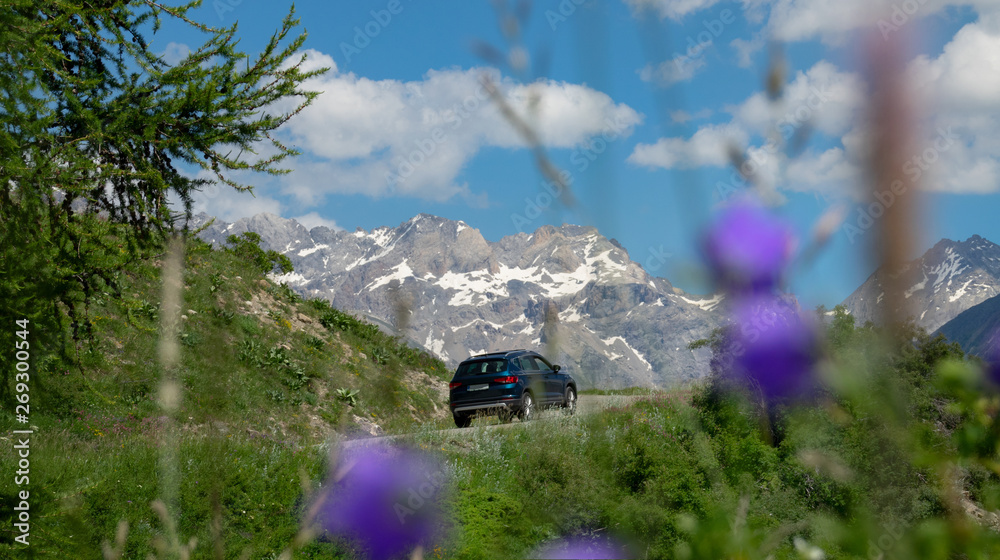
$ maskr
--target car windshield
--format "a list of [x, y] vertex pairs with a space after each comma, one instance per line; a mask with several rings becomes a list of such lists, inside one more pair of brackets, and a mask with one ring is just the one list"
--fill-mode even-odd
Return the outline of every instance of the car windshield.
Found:
[[499, 373], [507, 371], [507, 361], [504, 359], [489, 359], [466, 362], [461, 364], [457, 369], [456, 377], [460, 377], [478, 375]]

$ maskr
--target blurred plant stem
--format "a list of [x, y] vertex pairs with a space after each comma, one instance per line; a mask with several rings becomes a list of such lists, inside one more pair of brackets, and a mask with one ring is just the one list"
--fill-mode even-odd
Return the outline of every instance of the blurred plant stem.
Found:
[[888, 273], [885, 278], [885, 321], [892, 333], [906, 321], [910, 314], [904, 292], [907, 287], [907, 279], [901, 272], [913, 252], [915, 235], [914, 218], [919, 179], [904, 173], [904, 165], [914, 154], [915, 114], [906, 76], [906, 57], [904, 35], [899, 33], [886, 40], [879, 36], [872, 38], [869, 49], [871, 92], [870, 118], [873, 124], [871, 139], [872, 147], [870, 201], [876, 202], [878, 194], [890, 189], [896, 196], [893, 204], [887, 204], [880, 222], [879, 243], [876, 259]]
[[[177, 373], [180, 355], [180, 349], [178, 341], [180, 326], [180, 312], [183, 302], [183, 276], [185, 245], [182, 238], [175, 237], [169, 241], [166, 256], [162, 263], [162, 295], [160, 315], [161, 327], [158, 355], [161, 375], [158, 398], [158, 403], [164, 417], [164, 421], [160, 444], [160, 499], [153, 503], [153, 508], [159, 515], [167, 532], [167, 541], [158, 549], [162, 557], [169, 558], [177, 557], [186, 558], [191, 551], [180, 543], [174, 518], [179, 517], [179, 485], [178, 462], [179, 446], [177, 416], [181, 403], [181, 389]], [[195, 547], [192, 541], [190, 548]]]

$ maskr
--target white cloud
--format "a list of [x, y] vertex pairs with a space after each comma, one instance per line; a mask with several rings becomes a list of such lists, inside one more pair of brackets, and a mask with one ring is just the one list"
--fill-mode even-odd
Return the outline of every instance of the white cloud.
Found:
[[737, 122], [755, 132], [763, 133], [773, 126], [777, 126], [786, 137], [800, 126], [806, 124], [828, 135], [837, 136], [844, 134], [854, 124], [858, 111], [862, 109], [864, 101], [864, 85], [860, 77], [853, 73], [843, 72], [828, 62], [820, 61], [805, 72], [799, 72], [786, 86], [779, 104], [775, 105], [764, 92], [757, 92], [733, 110]]
[[932, 97], [931, 101], [950, 111], [977, 112], [986, 109], [995, 109], [1000, 103], [1000, 15], [981, 18], [978, 22], [965, 25], [944, 48], [942, 54], [936, 58], [920, 56], [911, 63], [910, 67], [916, 86]]
[[[284, 210], [283, 205], [277, 200], [264, 194], [260, 188], [255, 189], [256, 195], [246, 192], [241, 192], [223, 184], [215, 183], [206, 185], [199, 191], [192, 194], [192, 211], [194, 215], [205, 213], [224, 221], [231, 222], [243, 217], [247, 217], [263, 212], [269, 212], [280, 216]], [[179, 168], [181, 175], [192, 179], [215, 180], [215, 174], [204, 170], [191, 172], [182, 164]], [[175, 211], [182, 212], [183, 206], [179, 198], [172, 191], [168, 197], [168, 206]]]
[[801, 41], [819, 37], [831, 42], [842, 42], [850, 31], [866, 29], [888, 36], [917, 20], [939, 13], [948, 7], [972, 7], [981, 15], [996, 13], [999, 7], [995, 0], [840, 0], [836, 2], [825, 0], [761, 0], [771, 5], [767, 26], [776, 39], [787, 41]]
[[[996, 13], [1000, 7], [995, 0], [741, 0], [744, 15], [750, 23], [765, 21], [766, 35], [780, 41], [803, 41], [819, 38], [831, 43], [843, 43], [853, 31], [867, 29], [874, 31], [893, 32], [887, 25], [902, 28], [915, 20], [937, 14], [949, 6], [972, 7], [981, 15]], [[625, 0], [634, 10], [655, 9], [661, 17], [679, 20], [685, 16], [703, 11], [717, 4], [719, 0]]]
[[[860, 160], [866, 156], [862, 137], [854, 128], [864, 108], [864, 86], [858, 75], [840, 71], [827, 61], [820, 61], [807, 71], [798, 73], [786, 87], [781, 101], [773, 102], [762, 92], [754, 94], [743, 102], [727, 109], [733, 115], [729, 123], [704, 125], [688, 139], [666, 138], [654, 144], [637, 146], [628, 160], [633, 164], [670, 169], [701, 166], [726, 167], [733, 163], [727, 152], [734, 146], [739, 148], [744, 157], [743, 172], [751, 175], [759, 193], [767, 200], [776, 203], [784, 200], [779, 191], [815, 191], [832, 194], [860, 177]], [[784, 149], [803, 132], [829, 140], [842, 140], [851, 150], [839, 146], [820, 152], [807, 151], [790, 161]], [[857, 193], [851, 192], [842, 195], [854, 197]]]
[[704, 57], [691, 58], [679, 55], [670, 60], [664, 61], [657, 65], [648, 64], [638, 72], [642, 81], [649, 82], [665, 87], [678, 83], [689, 81], [702, 69], [707, 65]]
[[166, 63], [172, 66], [177, 64], [191, 53], [190, 47], [183, 43], [169, 42], [165, 48], [161, 55]]
[[[831, 137], [839, 137], [849, 131], [863, 105], [863, 85], [856, 75], [839, 71], [830, 63], [821, 61], [805, 72], [799, 72], [786, 88], [781, 103], [774, 103], [762, 92], [753, 95], [742, 103], [728, 109], [733, 116], [728, 124], [709, 124], [702, 127], [690, 138], [664, 138], [652, 145], [638, 144], [628, 161], [638, 165], [667, 168], [710, 166], [723, 167], [731, 162], [727, 151], [734, 146], [746, 150], [745, 155], [758, 154], [759, 175], [777, 183], [779, 179], [776, 166], [780, 161], [779, 147], [807, 126]], [[767, 138], [775, 133], [782, 141], [746, 148], [752, 136]]]
[[689, 14], [698, 12], [717, 4], [720, 0], [625, 0], [636, 11], [641, 11], [649, 9], [658, 12], [661, 18], [670, 18], [674, 20], [678, 20]]
[[705, 166], [714, 166], [719, 167], [727, 165], [730, 161], [728, 154], [731, 147], [742, 149], [748, 140], [747, 134], [742, 128], [735, 126], [706, 125], [697, 131], [690, 139], [676, 138], [662, 138], [654, 144], [638, 144], [628, 159], [628, 162], [637, 165], [670, 169], [677, 168], [681, 169]]
[[954, 192], [996, 192], [1000, 186], [1000, 81], [1000, 13], [983, 17], [961, 28], [937, 57], [919, 56], [909, 66], [910, 77], [923, 98], [921, 102], [936, 109], [926, 123], [927, 137], [924, 148], [931, 149], [936, 138], [949, 133], [958, 139], [936, 155], [936, 159], [922, 179], [926, 189]]
[[[849, 161], [844, 149], [840, 147], [835, 147], [819, 153], [808, 152], [799, 157], [790, 160], [785, 171], [784, 181], [788, 190], [803, 192], [804, 191], [834, 192], [846, 185], [858, 185], [863, 180], [862, 169], [853, 162]], [[840, 192], [845, 196], [860, 194], [860, 190], [854, 192]]]
[[298, 56], [288, 58], [279, 66], [283, 69], [287, 69], [297, 64], [302, 72], [310, 72], [326, 68], [333, 73], [338, 72], [338, 66], [332, 56], [323, 53], [314, 49], [304, 49]]
[[693, 113], [683, 110], [671, 111], [669, 116], [673, 122], [681, 124], [696, 120], [702, 120], [711, 117], [713, 113], [712, 109], [705, 108]]
[[320, 216], [317, 212], [313, 211], [303, 215], [291, 218], [298, 222], [308, 229], [323, 226], [335, 231], [343, 231], [343, 228], [337, 225], [335, 221]]
[[304, 84], [304, 88], [323, 92], [311, 105], [287, 123], [281, 137], [304, 152], [304, 156], [295, 162], [295, 171], [281, 179], [284, 192], [295, 196], [301, 203], [314, 203], [331, 193], [361, 193], [376, 197], [404, 195], [442, 201], [457, 196], [482, 203], [481, 197], [456, 180], [463, 168], [481, 150], [489, 147], [526, 148], [524, 140], [504, 118], [480, 82], [485, 75], [498, 85], [509, 105], [536, 125], [544, 145], [551, 148], [570, 148], [603, 133], [627, 136], [643, 117], [625, 104], [616, 104], [609, 96], [585, 86], [553, 81], [524, 85], [500, 76], [496, 70], [487, 68], [430, 70], [421, 81], [373, 80], [350, 73], [339, 73], [328, 55], [309, 49], [307, 62], [311, 67], [330, 66], [335, 69]]
[[869, 25], [874, 30], [877, 18], [879, 2], [870, 0], [840, 0], [833, 2], [826, 0], [775, 0], [770, 2], [770, 7], [767, 25], [771, 36], [780, 41], [798, 41], [821, 37], [828, 40], [841, 41], [845, 32]]
[[737, 65], [742, 68], [749, 68], [753, 66], [753, 56], [763, 48], [764, 44], [763, 36], [757, 35], [749, 40], [738, 38], [731, 41], [730, 46], [736, 51], [737, 57]]
[[[641, 165], [670, 168], [694, 165], [722, 166], [727, 163], [725, 142], [718, 141], [718, 130], [741, 131], [745, 138], [758, 139], [745, 153], [758, 155], [759, 177], [765, 185], [770, 181], [780, 190], [812, 191], [852, 198], [861, 197], [868, 186], [865, 171], [871, 148], [868, 132], [866, 86], [857, 74], [842, 71], [822, 60], [806, 71], [798, 73], [786, 87], [781, 104], [775, 104], [761, 91], [727, 110], [733, 115], [730, 123], [704, 126], [689, 139], [668, 138], [651, 145], [638, 145], [628, 161]], [[914, 98], [908, 101], [923, 108], [920, 135], [914, 142], [914, 151], [902, 173], [919, 181], [924, 190], [973, 193], [986, 193], [1000, 191], [1000, 12], [964, 26], [936, 56], [919, 56], [910, 63], [908, 73]], [[776, 127], [779, 144], [790, 141], [799, 131], [808, 130], [822, 141], [818, 150], [809, 149], [788, 162], [768, 139]]]
[[265, 212], [281, 215], [283, 211], [283, 205], [275, 199], [261, 194], [253, 195], [247, 192], [239, 192], [225, 185], [216, 185], [208, 188], [194, 196], [193, 213], [197, 214], [203, 212], [228, 222]]

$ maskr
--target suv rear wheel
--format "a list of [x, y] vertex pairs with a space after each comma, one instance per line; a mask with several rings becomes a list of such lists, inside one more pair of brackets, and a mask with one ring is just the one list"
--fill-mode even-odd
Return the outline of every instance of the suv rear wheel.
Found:
[[528, 421], [534, 419], [534, 409], [535, 407], [533, 398], [531, 393], [526, 391], [523, 395], [520, 410], [518, 414], [519, 419], [523, 421]]
[[465, 428], [470, 426], [472, 419], [470, 416], [458, 414], [453, 415], [456, 426], [459, 428]]

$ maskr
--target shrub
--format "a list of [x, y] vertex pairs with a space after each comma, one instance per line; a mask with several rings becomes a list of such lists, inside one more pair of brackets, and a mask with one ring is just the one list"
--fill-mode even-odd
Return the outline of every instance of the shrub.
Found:
[[226, 250], [252, 265], [263, 274], [277, 270], [284, 274], [293, 272], [294, 268], [288, 257], [273, 250], [264, 251], [259, 245], [261, 238], [256, 232], [245, 232], [241, 236], [231, 235], [227, 237], [226, 241], [229, 246]]

